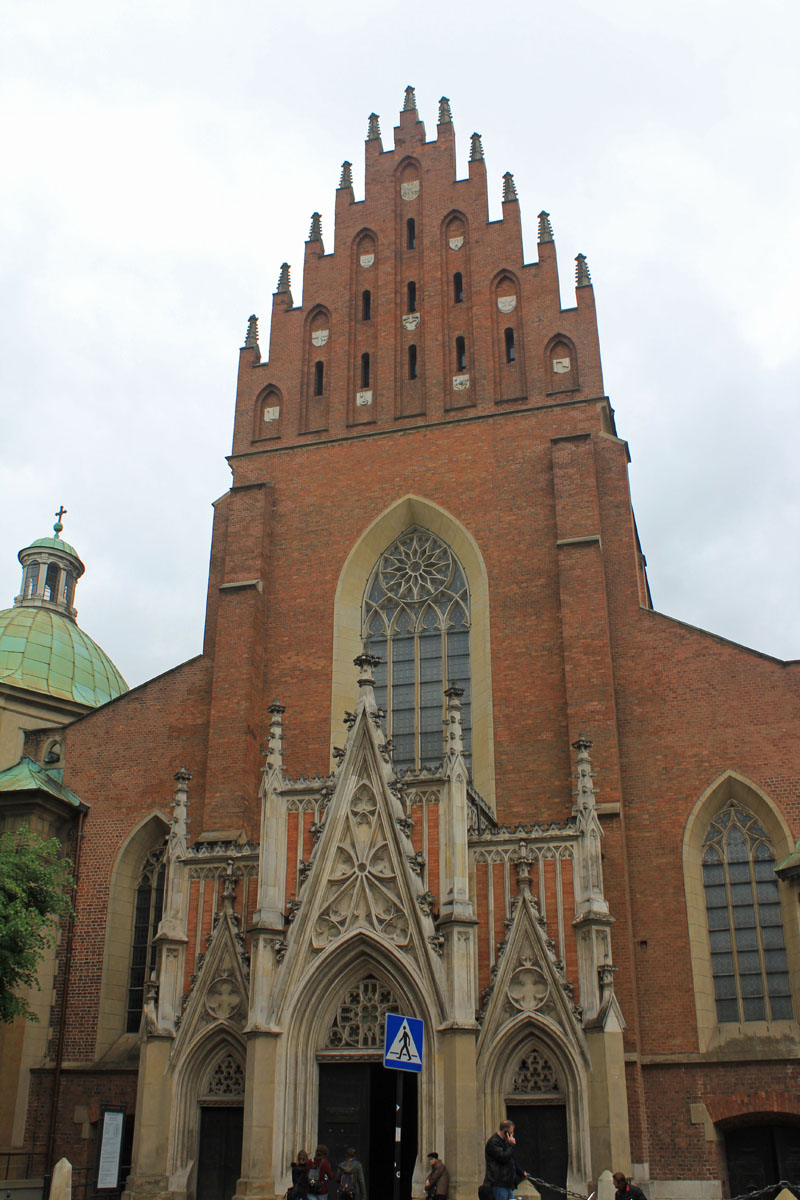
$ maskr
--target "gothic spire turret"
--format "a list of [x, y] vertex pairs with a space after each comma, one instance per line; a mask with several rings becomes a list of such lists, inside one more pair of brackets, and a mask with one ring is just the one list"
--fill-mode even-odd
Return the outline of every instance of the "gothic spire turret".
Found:
[[438, 125], [452, 124], [452, 114], [449, 100], [446, 96], [442, 96], [439, 103]]
[[281, 265], [278, 283], [276, 293], [286, 293], [290, 292], [290, 267], [288, 263], [284, 261]]
[[552, 243], [554, 239], [552, 227], [549, 213], [544, 210], [539, 213], [538, 240], [539, 244], [546, 243]]
[[470, 161], [480, 161], [484, 160], [484, 154], [481, 135], [474, 131], [471, 136], [470, 157]]
[[575, 275], [576, 287], [583, 287], [592, 286], [590, 274], [585, 254], [578, 254], [576, 257], [576, 271]]
[[417, 106], [414, 87], [410, 85], [406, 87], [405, 91], [403, 107], [402, 111], [416, 111]]
[[368, 126], [367, 141], [371, 140], [380, 139], [381, 135], [379, 119], [379, 115], [374, 112], [369, 115], [368, 122]]
[[244, 348], [259, 348], [258, 333], [258, 319], [254, 313], [249, 318], [246, 336], [244, 344]]
[[313, 242], [322, 242], [321, 217], [320, 212], [313, 212], [311, 218], [310, 231], [308, 241]]
[[513, 174], [507, 171], [503, 176], [503, 202], [518, 201], [518, 196]]

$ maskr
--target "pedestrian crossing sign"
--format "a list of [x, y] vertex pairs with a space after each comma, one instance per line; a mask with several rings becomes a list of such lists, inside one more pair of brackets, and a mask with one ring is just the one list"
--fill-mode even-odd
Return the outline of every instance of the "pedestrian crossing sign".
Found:
[[420, 1019], [391, 1013], [386, 1014], [384, 1061], [384, 1067], [421, 1073], [422, 1066], [424, 1022]]

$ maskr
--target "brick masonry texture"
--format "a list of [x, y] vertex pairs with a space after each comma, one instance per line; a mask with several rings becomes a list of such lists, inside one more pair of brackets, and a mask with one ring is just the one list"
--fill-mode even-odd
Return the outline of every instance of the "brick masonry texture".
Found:
[[[92, 1075], [110, 876], [119, 848], [138, 823], [154, 810], [168, 815], [177, 767], [190, 769], [189, 838], [211, 830], [242, 830], [254, 843], [259, 835], [258, 790], [271, 701], [286, 704], [284, 758], [291, 776], [329, 773], [335, 594], [346, 557], [370, 524], [402, 496], [419, 496], [449, 512], [474, 538], [488, 570], [497, 816], [502, 823], [563, 822], [572, 811], [575, 782], [571, 743], [582, 733], [591, 738], [598, 802], [620, 808], [604, 817], [604, 883], [612, 914], [616, 992], [627, 1021], [628, 1089], [633, 1158], [660, 1178], [718, 1179], [721, 1153], [689, 1119], [689, 1104], [704, 1100], [714, 1120], [781, 1111], [800, 1115], [797, 1038], [791, 1055], [768, 1062], [700, 1061], [682, 863], [686, 819], [706, 787], [732, 769], [768, 793], [796, 839], [800, 833], [800, 663], [782, 663], [651, 610], [628, 492], [627, 446], [617, 435], [603, 388], [592, 287], [578, 287], [572, 307], [561, 308], [554, 243], [539, 245], [537, 262], [523, 264], [518, 202], [504, 202], [502, 221], [488, 221], [486, 164], [472, 161], [467, 179], [455, 181], [454, 127], [443, 124], [429, 143], [415, 112], [402, 113], [393, 151], [367, 141], [366, 199], [343, 187], [336, 194], [335, 254], [315, 240], [305, 245], [302, 307], [286, 291], [275, 294], [267, 361], [254, 346], [240, 352], [230, 492], [216, 504], [204, 653], [78, 721], [66, 731], [66, 782], [89, 806], [68, 999], [65, 1060], [86, 1070], [63, 1076], [57, 1146], [80, 1164], [89, 1152], [72, 1119], [73, 1107], [93, 1099], [134, 1101], [135, 1075], [110, 1069]], [[486, 866], [477, 870], [478, 958], [481, 988], [490, 971]], [[28, 1126], [32, 1147], [48, 1121], [49, 1073], [34, 1075]], [[564, 953], [568, 975], [577, 985], [571, 867], [561, 879], [567, 917]], [[311, 837], [292, 814], [288, 824], [287, 897], [293, 895], [299, 837], [307, 858]], [[211, 920], [206, 900], [203, 929], [190, 932], [187, 982]], [[551, 360], [556, 343], [568, 352], [570, 370], [554, 375]], [[416, 284], [418, 326], [407, 330], [409, 282]], [[549, 913], [555, 910], [555, 867], [544, 876]], [[418, 378], [408, 379], [408, 346], [417, 346]], [[438, 811], [429, 811], [429, 842], [438, 844]], [[514, 329], [515, 361], [506, 363], [506, 328]], [[458, 337], [466, 339], [466, 370], [454, 360]], [[504, 937], [503, 912], [495, 909], [494, 945]], [[419, 194], [405, 201], [400, 186], [419, 181]], [[313, 394], [317, 362], [323, 362], [323, 392]], [[362, 357], [369, 354], [369, 388], [361, 387]], [[469, 388], [454, 390], [453, 375], [469, 374]], [[502, 314], [496, 300], [514, 296], [516, 306]], [[462, 275], [463, 299], [455, 302], [454, 273]], [[34, 756], [44, 737], [33, 733], [26, 744]], [[276, 422], [264, 422], [264, 408], [280, 410]], [[356, 393], [368, 390], [372, 404], [358, 406]], [[666, 1055], [686, 1057], [681, 1064], [656, 1063]]]

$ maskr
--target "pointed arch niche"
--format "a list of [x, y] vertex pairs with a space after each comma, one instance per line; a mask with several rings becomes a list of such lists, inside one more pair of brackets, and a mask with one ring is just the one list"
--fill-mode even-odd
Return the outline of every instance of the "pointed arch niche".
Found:
[[130, 978], [131, 952], [138, 881], [149, 854], [164, 842], [169, 830], [169, 823], [162, 813], [154, 811], [142, 820], [131, 832], [117, 855], [111, 874], [95, 1052], [96, 1058], [100, 1058], [124, 1035], [131, 1039], [138, 1055], [139, 1033], [125, 1035], [127, 1003]]
[[731, 803], [756, 821], [768, 838], [776, 863], [792, 852], [794, 841], [784, 817], [768, 795], [752, 781], [733, 771], [727, 771], [709, 786], [697, 802], [686, 824], [683, 848], [683, 868], [699, 1047], [701, 1053], [737, 1039], [788, 1036], [800, 1040], [800, 925], [797, 910], [787, 887], [779, 881], [778, 890], [794, 1017], [786, 1020], [754, 1020], [718, 1022], [703, 865], [712, 824]]
[[228, 1022], [219, 1021], [205, 1030], [169, 1070], [174, 1073], [168, 1157], [168, 1177], [183, 1176], [186, 1180], [188, 1196], [196, 1191], [201, 1111], [201, 1103], [234, 1107], [243, 1105], [246, 1056], [246, 1046], [239, 1032]]
[[[316, 1144], [319, 1103], [319, 1064], [348, 1060], [381, 1062], [383, 1053], [383, 1023], [386, 1011], [413, 1012], [424, 1019], [424, 1059], [430, 1065], [429, 1086], [418, 1090], [418, 1153], [414, 1184], [422, 1184], [422, 1155], [426, 1147], [442, 1140], [443, 1114], [437, 1099], [441, 1091], [440, 1060], [434, 1035], [443, 1018], [443, 1009], [433, 989], [423, 981], [410, 959], [373, 935], [361, 931], [338, 942], [321, 956], [311, 958], [286, 995], [287, 1006], [277, 1013], [277, 1023], [285, 1029], [284, 1054], [280, 1067], [285, 1082], [274, 1126], [275, 1175], [282, 1182], [287, 1178], [293, 1146]], [[307, 1003], [313, 993], [314, 1004]]]
[[362, 650], [361, 623], [365, 588], [379, 557], [403, 531], [414, 525], [430, 531], [450, 546], [465, 571], [471, 600], [470, 650], [472, 721], [472, 766], [474, 786], [494, 811], [495, 805], [494, 753], [491, 683], [491, 656], [488, 577], [483, 557], [473, 537], [459, 521], [440, 506], [421, 497], [408, 495], [387, 509], [364, 530], [349, 553], [340, 574], [335, 597], [330, 750], [341, 738], [341, 718], [344, 711], [353, 708], [357, 692], [353, 660]]
[[[583, 1191], [590, 1176], [589, 1059], [584, 1046], [573, 1045], [561, 1029], [548, 1019], [525, 1013], [502, 1028], [498, 1037], [487, 1040], [479, 1050], [478, 1071], [478, 1093], [484, 1097], [483, 1123], [486, 1129], [496, 1129], [500, 1121], [505, 1119], [507, 1106], [529, 1102], [565, 1104], [568, 1150], [567, 1189]], [[526, 1073], [529, 1081], [527, 1093], [523, 1079]], [[531, 1069], [535, 1059], [539, 1069], [538, 1073]], [[548, 1087], [554, 1081], [556, 1088]]]

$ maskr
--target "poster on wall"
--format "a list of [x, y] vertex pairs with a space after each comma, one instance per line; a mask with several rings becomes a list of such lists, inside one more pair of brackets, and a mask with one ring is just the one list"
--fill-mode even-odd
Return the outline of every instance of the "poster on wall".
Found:
[[113, 1190], [117, 1188], [118, 1184], [124, 1125], [124, 1108], [104, 1107], [101, 1117], [101, 1124], [99, 1138], [99, 1154], [97, 1184], [97, 1190], [109, 1189]]

